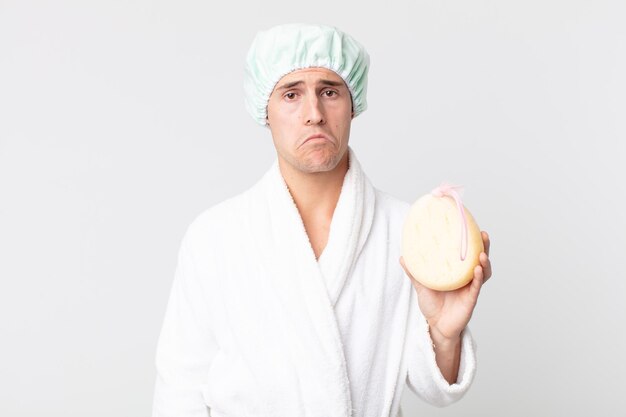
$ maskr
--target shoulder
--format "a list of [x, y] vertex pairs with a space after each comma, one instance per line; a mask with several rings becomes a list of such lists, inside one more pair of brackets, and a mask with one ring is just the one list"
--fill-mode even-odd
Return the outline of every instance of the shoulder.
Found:
[[411, 204], [379, 189], [375, 188], [377, 208], [385, 215], [391, 217], [403, 219], [407, 215]]
[[410, 204], [388, 193], [375, 188], [376, 201], [375, 220], [375, 224], [384, 225], [388, 231], [388, 233], [397, 234], [401, 233], [404, 224], [410, 208]]
[[183, 238], [183, 243], [190, 248], [194, 248], [219, 245], [232, 237], [240, 234], [240, 230], [245, 219], [246, 208], [250, 190], [229, 198], [213, 205], [199, 213], [188, 225]]

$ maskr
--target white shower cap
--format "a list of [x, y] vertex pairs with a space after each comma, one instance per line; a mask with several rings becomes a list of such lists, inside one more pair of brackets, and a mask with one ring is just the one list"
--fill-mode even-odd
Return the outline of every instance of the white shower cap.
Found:
[[366, 94], [369, 56], [364, 47], [351, 37], [334, 27], [314, 24], [284, 24], [259, 32], [256, 36], [248, 52], [246, 60], [244, 85], [246, 109], [257, 123], [266, 126], [267, 106], [271, 94], [275, 86], [282, 77], [295, 70], [312, 67], [322, 67], [332, 70], [344, 80], [351, 94], [354, 114], [354, 118], [367, 108]]

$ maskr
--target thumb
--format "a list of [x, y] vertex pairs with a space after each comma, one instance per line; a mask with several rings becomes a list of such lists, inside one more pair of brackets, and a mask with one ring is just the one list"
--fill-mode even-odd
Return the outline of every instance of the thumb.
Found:
[[399, 261], [405, 272], [405, 273], [410, 279], [413, 286], [418, 293], [419, 294], [424, 288], [424, 286], [417, 281], [408, 270], [408, 269], [405, 264], [402, 255], [399, 260]]

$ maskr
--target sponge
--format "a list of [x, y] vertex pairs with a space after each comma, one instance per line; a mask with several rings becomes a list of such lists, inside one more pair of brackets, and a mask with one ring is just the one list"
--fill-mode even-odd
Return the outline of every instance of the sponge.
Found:
[[410, 273], [419, 283], [434, 290], [449, 291], [462, 287], [472, 280], [475, 266], [479, 264], [479, 256], [484, 250], [480, 229], [471, 213], [464, 206], [454, 186], [443, 184], [428, 194], [421, 197], [411, 206], [403, 227], [401, 251], [405, 266]]

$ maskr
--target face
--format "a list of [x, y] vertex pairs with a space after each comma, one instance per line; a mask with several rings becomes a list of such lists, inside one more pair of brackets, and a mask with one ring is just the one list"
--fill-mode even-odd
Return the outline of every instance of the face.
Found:
[[[316, 67], [297, 70], [285, 75], [276, 85], [270, 97], [267, 110], [268, 114], [267, 118], [279, 159], [302, 172], [309, 173], [331, 171], [339, 164], [347, 149], [351, 123], [353, 117], [352, 102], [349, 90], [341, 77], [331, 70]], [[308, 138], [319, 133], [324, 138]]]

